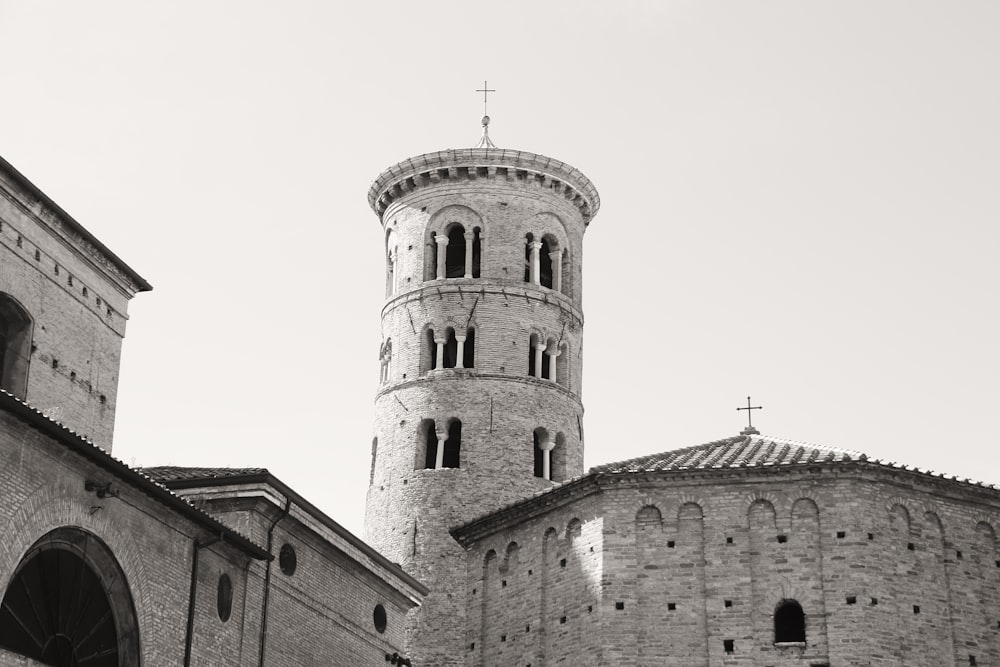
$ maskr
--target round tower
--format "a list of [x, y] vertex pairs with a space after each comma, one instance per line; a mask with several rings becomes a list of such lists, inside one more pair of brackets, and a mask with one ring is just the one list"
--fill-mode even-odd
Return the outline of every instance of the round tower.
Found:
[[408, 620], [408, 650], [416, 665], [461, 665], [465, 656], [465, 556], [448, 529], [583, 473], [582, 338], [582, 250], [584, 230], [599, 208], [599, 197], [592, 183], [573, 166], [534, 153], [495, 148], [485, 135], [480, 147], [431, 153], [410, 158], [385, 170], [370, 187], [369, 202], [382, 223], [386, 270], [386, 299], [382, 309], [381, 368], [365, 525], [368, 542], [432, 589], [421, 609]]

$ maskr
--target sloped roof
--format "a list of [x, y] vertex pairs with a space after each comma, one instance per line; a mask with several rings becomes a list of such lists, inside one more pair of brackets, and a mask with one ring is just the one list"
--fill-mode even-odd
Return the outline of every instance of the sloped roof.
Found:
[[856, 452], [755, 435], [740, 435], [699, 445], [597, 466], [590, 469], [590, 473], [620, 473], [669, 471], [791, 465], [795, 464], [844, 462], [868, 460], [866, 455]]
[[268, 475], [269, 471], [265, 468], [243, 468], [209, 467], [160, 466], [139, 468], [143, 473], [163, 484], [179, 481], [210, 479], [221, 479], [233, 477], [242, 477], [250, 475]]

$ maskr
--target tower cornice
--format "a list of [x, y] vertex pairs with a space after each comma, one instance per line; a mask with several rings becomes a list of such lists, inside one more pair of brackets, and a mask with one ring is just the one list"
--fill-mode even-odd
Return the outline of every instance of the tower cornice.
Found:
[[597, 213], [600, 206], [600, 198], [593, 183], [576, 168], [558, 160], [530, 152], [507, 149], [474, 148], [470, 149], [451, 149], [411, 157], [384, 170], [372, 184], [368, 196], [369, 204], [380, 218], [392, 202], [415, 190], [445, 181], [473, 181], [481, 178], [506, 180], [514, 182], [534, 180], [544, 187], [548, 187], [578, 207], [586, 225]]

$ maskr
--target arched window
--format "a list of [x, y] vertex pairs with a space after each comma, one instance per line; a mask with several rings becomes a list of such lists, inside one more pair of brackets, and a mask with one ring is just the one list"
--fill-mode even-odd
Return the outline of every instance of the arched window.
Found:
[[462, 422], [457, 419], [452, 419], [448, 425], [448, 438], [445, 442], [444, 447], [444, 453], [442, 463], [442, 467], [447, 468], [460, 468], [460, 456], [462, 433]]
[[534, 240], [534, 237], [532, 233], [527, 233], [525, 237], [524, 268], [524, 282], [532, 282], [532, 244]]
[[465, 276], [466, 270], [466, 259], [467, 251], [466, 247], [465, 230], [463, 226], [459, 224], [453, 224], [449, 229], [447, 233], [448, 241], [446, 252], [445, 269], [445, 278], [461, 278]]
[[543, 237], [541, 241], [541, 246], [539, 250], [539, 284], [544, 287], [553, 289], [553, 266], [550, 254], [552, 248], [547, 237]]
[[377, 436], [373, 438], [372, 445], [371, 459], [370, 478], [370, 484], [372, 484], [374, 479], [374, 475], [376, 463], [378, 440]]
[[437, 345], [435, 339], [435, 334], [433, 328], [426, 328], [424, 336], [424, 344], [422, 347], [420, 359], [421, 363], [420, 369], [422, 374], [426, 374], [428, 371], [436, 369], [438, 364], [437, 351]]
[[554, 380], [560, 385], [566, 388], [570, 388], [570, 361], [567, 343], [564, 342], [557, 347], [559, 352], [557, 356], [558, 362]]
[[530, 377], [539, 377], [541, 370], [541, 362], [537, 348], [538, 342], [538, 336], [534, 334], [529, 335], [528, 358], [528, 368], [527, 375]]
[[32, 321], [26, 310], [8, 294], [0, 293], [0, 388], [22, 399], [26, 393], [28, 367], [30, 358]]
[[463, 368], [475, 368], [475, 328], [469, 327], [466, 331], [466, 337], [463, 346]]
[[392, 355], [392, 344], [391, 339], [387, 339], [380, 352], [380, 366], [381, 370], [380, 375], [380, 383], [384, 384], [388, 382], [390, 378]]
[[442, 366], [445, 368], [455, 368], [457, 360], [457, 352], [458, 344], [455, 332], [451, 326], [446, 329], [446, 341], [444, 347], [444, 357]]
[[473, 231], [473, 236], [472, 253], [473, 257], [472, 262], [472, 278], [481, 278], [482, 248], [482, 232], [479, 227], [475, 227]]
[[44, 536], [30, 549], [18, 566], [0, 604], [0, 647], [43, 664], [55, 667], [139, 665], [138, 627], [134, 607], [125, 576], [109, 548], [95, 536], [76, 528], [59, 528]]
[[558, 432], [555, 437], [555, 445], [550, 455], [550, 475], [549, 480], [560, 482], [567, 480], [567, 450], [565, 437], [562, 432]]
[[802, 643], [806, 642], [805, 617], [801, 604], [794, 600], [781, 600], [774, 614], [774, 643], [787, 643], [791, 642]]
[[551, 456], [555, 443], [551, 438], [547, 430], [541, 426], [533, 430], [534, 472], [534, 476], [548, 480], [552, 479], [551, 472]]
[[436, 465], [438, 441], [435, 422], [431, 419], [423, 419], [418, 428], [418, 436], [424, 455], [422, 463], [422, 467], [426, 469], [434, 469]]
[[397, 277], [398, 252], [396, 234], [390, 229], [386, 238], [386, 297], [390, 296], [396, 293], [397, 289]]

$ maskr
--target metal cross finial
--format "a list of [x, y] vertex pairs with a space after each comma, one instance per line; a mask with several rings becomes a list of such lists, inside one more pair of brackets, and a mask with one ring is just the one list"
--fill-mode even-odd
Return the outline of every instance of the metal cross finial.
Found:
[[751, 399], [749, 395], [747, 398], [747, 407], [738, 407], [736, 411], [748, 410], [748, 427], [742, 431], [740, 435], [759, 434], [759, 433], [752, 425], [752, 410], [757, 409], [762, 409], [762, 406], [751, 406]]
[[484, 92], [484, 115], [488, 115], [487, 112], [488, 92], [496, 92], [496, 89], [489, 89], [487, 85], [487, 81], [484, 80], [484, 89], [478, 89], [474, 92]]

